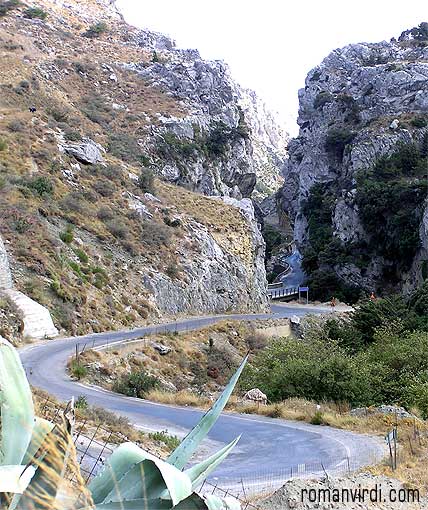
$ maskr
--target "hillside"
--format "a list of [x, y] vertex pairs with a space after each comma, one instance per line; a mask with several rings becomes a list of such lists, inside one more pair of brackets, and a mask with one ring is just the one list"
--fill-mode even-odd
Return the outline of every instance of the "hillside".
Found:
[[[195, 50], [178, 50], [168, 37], [127, 26], [112, 1], [39, 1], [29, 5], [12, 1], [0, 2], [0, 237], [0, 284], [7, 301], [1, 301], [14, 312], [0, 316], [3, 335], [33, 332], [43, 306], [51, 312], [54, 324], [48, 318], [40, 333], [55, 334], [55, 327], [75, 334], [137, 325], [174, 315], [265, 310], [267, 301], [265, 294], [264, 243], [255, 216], [252, 198], [264, 198], [280, 185], [279, 168], [285, 158], [286, 136], [253, 92], [242, 89], [233, 80], [225, 63], [203, 61]], [[16, 323], [27, 314], [27, 324]]]
[[428, 24], [423, 24], [388, 42], [354, 44], [335, 50], [308, 74], [304, 89], [300, 90], [299, 136], [289, 144], [290, 157], [284, 168], [285, 182], [280, 195], [280, 207], [291, 216], [294, 226], [294, 237], [304, 255], [303, 265], [308, 275], [313, 297], [329, 299], [335, 294], [342, 299], [353, 300], [372, 291], [386, 295], [398, 291], [408, 293], [419, 286], [427, 276], [428, 246], [427, 172], [428, 114]]

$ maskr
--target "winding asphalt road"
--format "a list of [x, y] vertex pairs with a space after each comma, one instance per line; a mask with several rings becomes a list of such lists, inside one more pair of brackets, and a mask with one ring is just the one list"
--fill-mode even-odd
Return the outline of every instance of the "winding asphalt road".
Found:
[[[311, 426], [307, 424], [247, 415], [223, 413], [203, 444], [203, 456], [242, 434], [242, 438], [230, 456], [217, 470], [212, 480], [224, 487], [236, 487], [241, 477], [247, 487], [262, 485], [264, 476], [268, 475], [271, 484], [274, 478], [279, 482], [289, 477], [292, 470], [315, 461], [322, 461], [324, 468], [332, 471], [343, 465], [348, 457], [355, 468], [378, 461], [385, 451], [377, 439], [324, 427]], [[289, 317], [295, 315], [300, 316], [310, 313], [323, 313], [327, 309], [322, 307], [294, 307], [290, 305], [272, 305], [272, 314], [210, 316], [198, 318], [167, 324], [151, 326], [120, 332], [108, 332], [77, 337], [52, 340], [22, 348], [20, 354], [31, 384], [45, 390], [61, 400], [67, 400], [73, 395], [84, 395], [90, 404], [100, 406], [127, 417], [137, 426], [147, 430], [167, 430], [183, 436], [200, 419], [202, 412], [195, 409], [164, 405], [120, 395], [95, 387], [83, 385], [71, 380], [66, 373], [67, 360], [74, 354], [76, 345], [94, 347], [132, 340], [153, 333], [196, 330], [224, 319], [249, 320]]]

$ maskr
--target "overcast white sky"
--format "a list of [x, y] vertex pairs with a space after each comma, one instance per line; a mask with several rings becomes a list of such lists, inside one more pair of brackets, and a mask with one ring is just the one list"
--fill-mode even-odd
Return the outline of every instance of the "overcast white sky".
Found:
[[409, 0], [402, 2], [394, 0], [361, 0], [357, 2], [334, 0], [317, 1], [313, 0], [294, 1], [278, 0], [218, 0], [214, 1], [192, 0], [116, 0], [128, 23], [168, 34], [183, 48], [197, 48], [205, 59], [222, 59], [229, 63], [234, 76], [242, 85], [254, 89], [265, 101], [270, 108], [279, 112], [290, 124], [297, 116], [297, 90], [303, 86], [306, 73], [321, 61], [331, 50], [351, 43], [367, 41], [374, 42], [399, 36], [402, 31], [417, 25], [422, 21], [428, 21], [428, 5], [426, 0]]

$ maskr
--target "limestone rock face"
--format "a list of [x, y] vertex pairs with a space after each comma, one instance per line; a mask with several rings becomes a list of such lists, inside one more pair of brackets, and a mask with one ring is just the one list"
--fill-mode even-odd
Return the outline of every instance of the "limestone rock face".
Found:
[[54, 325], [49, 311], [44, 307], [27, 296], [13, 288], [12, 276], [9, 265], [8, 256], [2, 239], [0, 236], [0, 293], [7, 297], [16, 308], [22, 319], [23, 325], [22, 336], [34, 339], [41, 339], [47, 337], [53, 337], [58, 335], [58, 331]]
[[8, 258], [7, 253], [2, 239], [0, 236], [0, 289], [8, 289], [12, 288], [12, 275], [10, 270]]
[[163, 138], [172, 143], [164, 134], [174, 134], [176, 145], [186, 145], [188, 150], [181, 161], [177, 154], [158, 165], [158, 173], [168, 180], [208, 195], [227, 196], [238, 198], [250, 197], [255, 189], [255, 196], [264, 197], [276, 191], [282, 183], [280, 169], [286, 157], [287, 134], [276, 117], [266, 107], [253, 91], [242, 88], [234, 81], [226, 64], [221, 61], [204, 61], [196, 50], [180, 50], [175, 48], [175, 44], [163, 35], [141, 30], [137, 38], [141, 45], [159, 53], [158, 60], [150, 64], [130, 63], [126, 67], [134, 70], [154, 86], [165, 90], [187, 107], [189, 114], [183, 117], [159, 117], [160, 127], [153, 130], [154, 143], [162, 143]]
[[206, 227], [194, 221], [189, 227], [192, 232], [192, 238], [200, 247], [198, 254], [190, 259], [186, 258], [184, 267], [187, 277], [186, 281], [172, 279], [161, 272], [143, 276], [143, 284], [152, 294], [157, 306], [162, 312], [170, 314], [187, 313], [221, 313], [232, 311], [248, 312], [254, 309], [254, 303], [262, 311], [268, 308], [266, 293], [266, 276], [264, 264], [265, 243], [255, 220], [253, 203], [250, 199], [236, 200], [225, 196], [224, 200], [237, 208], [237, 214], [241, 214], [247, 219], [249, 235], [240, 240], [240, 245], [233, 242], [233, 250], [229, 251], [210, 233]]
[[[294, 237], [300, 249], [304, 250], [308, 245], [308, 223], [302, 207], [312, 188], [316, 183], [324, 183], [336, 198], [332, 215], [333, 236], [346, 246], [356, 242], [377, 243], [364, 230], [356, 203], [356, 180], [358, 171], [371, 169], [381, 157], [391, 155], [400, 145], [414, 142], [421, 144], [428, 128], [413, 125], [411, 119], [428, 114], [428, 47], [392, 39], [391, 42], [353, 44], [333, 51], [321, 64], [309, 72], [303, 89], [299, 91], [299, 136], [289, 143], [289, 158], [285, 163], [283, 172], [285, 181], [279, 196], [281, 207], [291, 216], [294, 227]], [[336, 266], [336, 273], [348, 283], [360, 280], [369, 287], [377, 281], [386, 261], [376, 255], [364, 271], [348, 263]], [[421, 281], [421, 261], [427, 257], [426, 215], [420, 230], [420, 249], [408, 274], [402, 274], [400, 286], [409, 290]], [[338, 129], [352, 134], [352, 138], [338, 157], [328, 152], [326, 142], [333, 129]]]

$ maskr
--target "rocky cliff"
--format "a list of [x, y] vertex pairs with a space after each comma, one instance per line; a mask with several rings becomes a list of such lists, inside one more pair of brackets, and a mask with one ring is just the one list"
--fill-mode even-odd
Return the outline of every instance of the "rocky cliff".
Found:
[[41, 0], [30, 5], [9, 3], [1, 18], [0, 35], [0, 227], [16, 289], [51, 311], [56, 327], [77, 333], [138, 325], [172, 315], [266, 310], [264, 255], [264, 242], [257, 224], [251, 199], [254, 188], [261, 197], [275, 188], [279, 182], [278, 166], [285, 156], [283, 133], [257, 97], [235, 84], [225, 63], [203, 61], [196, 51], [177, 50], [170, 38], [126, 25], [113, 2], [106, 0]]
[[185, 116], [159, 116], [159, 126], [151, 129], [152, 137], [148, 139], [146, 149], [153, 154], [153, 160], [159, 174], [169, 181], [209, 195], [230, 196], [236, 198], [245, 198], [254, 195], [259, 198], [263, 198], [275, 192], [282, 184], [280, 169], [286, 157], [287, 135], [275, 117], [253, 91], [243, 88], [235, 82], [227, 65], [222, 61], [208, 61], [201, 59], [197, 50], [181, 50], [176, 48], [174, 43], [163, 35], [145, 31], [135, 33], [135, 39], [138, 44], [153, 49], [152, 62], [135, 62], [126, 65], [154, 86], [160, 88], [179, 101], [186, 111]]
[[416, 286], [426, 277], [427, 243], [427, 190], [426, 186], [428, 123], [428, 25], [424, 24], [405, 33], [398, 40], [373, 44], [353, 44], [334, 51], [318, 66], [308, 73], [304, 89], [299, 91], [299, 136], [289, 143], [289, 157], [284, 170], [285, 182], [280, 195], [281, 206], [292, 217], [296, 242], [305, 253], [304, 263], [314, 290], [325, 297], [343, 287], [346, 295], [355, 298], [360, 291], [410, 289]]

